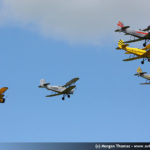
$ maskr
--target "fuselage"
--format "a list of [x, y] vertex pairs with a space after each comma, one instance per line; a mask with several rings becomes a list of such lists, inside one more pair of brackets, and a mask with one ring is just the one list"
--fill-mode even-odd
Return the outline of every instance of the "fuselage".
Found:
[[144, 74], [140, 75], [140, 77], [142, 77], [148, 80], [150, 80], [150, 75]]
[[[67, 88], [62, 86], [51, 86], [51, 85], [47, 85], [43, 87], [46, 88], [47, 90], [50, 90], [55, 92], [58, 92], [58, 93], [63, 93], [63, 91], [65, 91]], [[74, 91], [74, 89], [73, 89], [67, 93], [66, 94], [73, 94]], [[64, 93], [65, 94], [65, 93]]]
[[150, 58], [150, 53], [148, 53], [146, 54], [147, 51], [142, 49], [129, 47], [122, 47], [122, 49], [130, 53], [138, 56], [143, 56], [141, 55], [147, 54], [143, 57]]
[[139, 30], [137, 31], [129, 29], [124, 29], [126, 30], [122, 30], [120, 31], [129, 35], [131, 35], [138, 38], [149, 39], [150, 39], [150, 33], [148, 32], [141, 31]]

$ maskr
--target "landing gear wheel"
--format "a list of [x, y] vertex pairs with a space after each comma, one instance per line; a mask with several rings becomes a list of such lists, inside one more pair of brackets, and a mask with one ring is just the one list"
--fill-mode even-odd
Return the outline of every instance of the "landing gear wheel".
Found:
[[150, 59], [147, 60], [150, 62]]
[[143, 43], [143, 46], [146, 47], [146, 43]]
[[144, 64], [144, 60], [140, 62], [142, 63], [140, 64]]
[[62, 96], [62, 100], [65, 100], [64, 96], [63, 98]]
[[68, 95], [68, 98], [70, 98], [70, 95]]

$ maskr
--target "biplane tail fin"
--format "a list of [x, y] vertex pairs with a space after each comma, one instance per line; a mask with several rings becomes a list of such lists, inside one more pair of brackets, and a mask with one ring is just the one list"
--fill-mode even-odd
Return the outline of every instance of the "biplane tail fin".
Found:
[[146, 72], [142, 72], [142, 69], [139, 67], [138, 66], [137, 73], [134, 75], [138, 76], [142, 75], [148, 73]]
[[139, 67], [138, 66], [137, 73], [142, 73], [142, 69]]
[[127, 44], [125, 44], [123, 40], [119, 40], [118, 43], [118, 47], [115, 49], [123, 49], [129, 45]]
[[124, 26], [124, 25], [120, 20], [117, 24], [117, 27], [118, 25], [119, 29], [115, 30], [115, 32], [120, 32], [130, 27], [131, 26]]
[[45, 87], [46, 86], [50, 84], [51, 83], [46, 83], [45, 79], [41, 79], [40, 82], [39, 88]]
[[118, 27], [123, 28], [124, 26], [124, 24], [120, 21], [118, 21], [117, 25]]

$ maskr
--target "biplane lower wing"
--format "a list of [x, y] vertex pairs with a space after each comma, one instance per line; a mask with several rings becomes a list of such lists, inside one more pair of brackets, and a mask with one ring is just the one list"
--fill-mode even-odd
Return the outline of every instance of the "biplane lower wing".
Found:
[[142, 41], [143, 39], [144, 38], [140, 38], [138, 39], [127, 41], [124, 42], [126, 43], [131, 43], [139, 41]]
[[124, 61], [130, 61], [142, 58], [143, 57], [140, 56], [131, 58], [127, 59], [122, 60]]
[[62, 95], [62, 93], [58, 93], [56, 94], [48, 95], [45, 97], [52, 97], [60, 95]]
[[150, 83], [140, 83], [140, 85], [146, 85], [150, 84]]

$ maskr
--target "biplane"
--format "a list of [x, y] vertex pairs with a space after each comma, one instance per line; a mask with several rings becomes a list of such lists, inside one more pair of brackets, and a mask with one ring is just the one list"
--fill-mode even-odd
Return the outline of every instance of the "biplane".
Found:
[[119, 40], [118, 45], [119, 46], [115, 49], [119, 50], [122, 49], [126, 51], [125, 54], [132, 54], [135, 56], [127, 59], [122, 60], [125, 61], [130, 61], [138, 59], [143, 59], [141, 62], [141, 64], [144, 64], [144, 61], [147, 60], [150, 62], [150, 44], [149, 44], [145, 47], [142, 49], [129, 47], [128, 48], [129, 44], [125, 44], [123, 40]]
[[56, 93], [49, 95], [45, 96], [47, 97], [51, 97], [56, 96], [63, 95], [62, 100], [65, 100], [66, 95], [69, 99], [70, 97], [70, 95], [74, 93], [74, 90], [76, 87], [75, 83], [80, 79], [78, 78], [73, 78], [73, 79], [66, 83], [65, 85], [61, 86], [51, 86], [50, 83], [46, 83], [45, 80], [46, 79], [42, 79], [40, 80], [40, 84], [39, 88], [47, 88], [45, 89], [50, 90]]
[[139, 83], [142, 85], [146, 84], [150, 84], [150, 75], [147, 74], [147, 72], [142, 72], [142, 69], [139, 67], [138, 66], [137, 73], [133, 75], [140, 77], [141, 77], [146, 79], [146, 82], [144, 83]]
[[6, 90], [7, 92], [8, 87], [4, 87], [0, 89], [0, 103], [4, 103], [5, 101], [4, 94]]
[[129, 26], [124, 26], [124, 24], [123, 23], [119, 21], [117, 25], [117, 26], [120, 28], [114, 31], [117, 32], [122, 32], [126, 34], [124, 35], [130, 35], [136, 38], [136, 39], [131, 40], [127, 41], [124, 42], [126, 43], [130, 43], [144, 40], [146, 41], [143, 43], [144, 48], [146, 45], [148, 40], [149, 42], [150, 38], [150, 33], [148, 31], [150, 30], [150, 26], [149, 26], [146, 28], [142, 30], [134, 30], [128, 29], [131, 27]]

